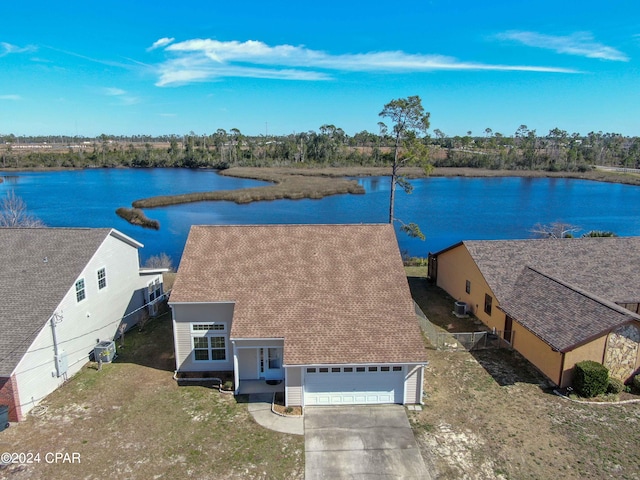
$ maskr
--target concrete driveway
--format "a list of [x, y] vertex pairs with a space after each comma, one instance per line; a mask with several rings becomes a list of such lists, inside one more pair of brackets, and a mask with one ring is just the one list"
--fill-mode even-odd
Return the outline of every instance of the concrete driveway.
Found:
[[304, 414], [305, 448], [305, 480], [350, 478], [348, 479], [412, 479], [429, 480], [433, 478], [426, 468], [416, 442], [403, 406], [397, 405], [377, 405], [371, 406], [326, 407], [305, 407]]

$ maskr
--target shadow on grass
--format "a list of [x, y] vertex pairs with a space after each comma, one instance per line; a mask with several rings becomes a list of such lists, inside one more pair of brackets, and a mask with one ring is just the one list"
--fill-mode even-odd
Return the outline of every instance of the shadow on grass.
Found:
[[[409, 286], [414, 300], [421, 308], [431, 323], [450, 333], [469, 332], [480, 331], [484, 329], [482, 325], [477, 325], [473, 317], [467, 318], [457, 318], [453, 313], [454, 299], [442, 289], [431, 283], [425, 277], [408, 277]], [[497, 348], [498, 342], [496, 347], [469, 351], [469, 353], [500, 386], [514, 385], [518, 383], [524, 383], [538, 385], [542, 390], [547, 390], [550, 386], [547, 380], [523, 357], [517, 352], [509, 348]]]
[[121, 338], [116, 341], [117, 358], [113, 361], [117, 363], [132, 363], [160, 370], [171, 372], [175, 371], [175, 361], [173, 341], [173, 331], [170, 311], [148, 321], [141, 330], [136, 326], [124, 334], [124, 346]]
[[539, 386], [543, 390], [548, 390], [550, 386], [547, 379], [534, 368], [530, 362], [529, 362], [517, 352], [513, 350], [505, 348], [494, 349], [478, 350], [469, 352], [475, 359], [491, 376], [500, 386], [508, 386], [523, 383], [535, 385]]

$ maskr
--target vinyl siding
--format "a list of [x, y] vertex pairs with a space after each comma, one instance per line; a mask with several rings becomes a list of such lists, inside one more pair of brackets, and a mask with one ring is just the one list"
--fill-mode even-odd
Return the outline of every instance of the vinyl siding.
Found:
[[257, 379], [259, 378], [258, 369], [258, 348], [242, 348], [237, 350], [238, 360], [238, 368], [240, 380], [246, 380]]
[[419, 365], [413, 366], [408, 365], [407, 368], [409, 372], [405, 380], [405, 393], [404, 404], [417, 404], [421, 403], [419, 383], [422, 381], [422, 366]]
[[[144, 305], [141, 290], [146, 287], [146, 282], [156, 277], [149, 275], [142, 278], [139, 274], [138, 249], [112, 236], [108, 236], [84, 269], [79, 277], [85, 280], [85, 299], [77, 303], [75, 284], [70, 285], [69, 289], [56, 310], [61, 319], [55, 326], [59, 353], [66, 353], [68, 368], [66, 375], [58, 377], [56, 373], [55, 354], [51, 322], [43, 318], [43, 327], [28, 350], [19, 363], [14, 372], [22, 405], [23, 416], [49, 394], [80, 370], [89, 359], [96, 344], [101, 341], [113, 340], [124, 316]], [[97, 271], [104, 267], [107, 273], [107, 287], [98, 290]], [[130, 324], [136, 323], [140, 312], [127, 316]]]
[[303, 403], [302, 396], [303, 398], [302, 377], [302, 367], [286, 367], [285, 406], [301, 406]]
[[[194, 304], [178, 303], [171, 305], [173, 314], [174, 336], [176, 367], [177, 371], [233, 371], [233, 349], [229, 336], [233, 315], [234, 303], [202, 303]], [[193, 354], [191, 323], [212, 323], [225, 323], [227, 329], [219, 334], [225, 337], [226, 351], [226, 361], [194, 361]]]

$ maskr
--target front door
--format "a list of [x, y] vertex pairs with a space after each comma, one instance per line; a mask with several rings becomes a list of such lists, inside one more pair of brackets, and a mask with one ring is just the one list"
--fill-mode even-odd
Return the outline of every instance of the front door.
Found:
[[272, 379], [275, 380], [280, 380], [284, 378], [284, 371], [282, 365], [282, 348], [278, 347], [267, 347], [263, 348], [260, 348], [260, 377], [268, 380]]

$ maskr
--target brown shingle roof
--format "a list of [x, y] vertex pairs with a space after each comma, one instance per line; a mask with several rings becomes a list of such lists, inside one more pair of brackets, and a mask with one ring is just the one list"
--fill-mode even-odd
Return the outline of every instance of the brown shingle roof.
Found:
[[171, 303], [231, 301], [235, 303], [231, 338], [285, 338], [284, 364], [419, 362], [425, 361], [425, 351], [393, 228], [389, 225], [247, 225], [243, 226], [193, 226], [190, 232], [171, 296]]
[[48, 228], [0, 228], [0, 267], [2, 271], [0, 278], [0, 297], [3, 306], [0, 316], [0, 376], [7, 376], [11, 374], [26, 351], [64, 297], [91, 258], [111, 231], [110, 229]]
[[587, 292], [548, 276], [529, 267], [524, 267], [508, 296], [500, 301], [500, 308], [526, 328], [558, 351], [567, 351], [620, 325], [640, 318], [631, 312], [607, 300], [595, 297]]

